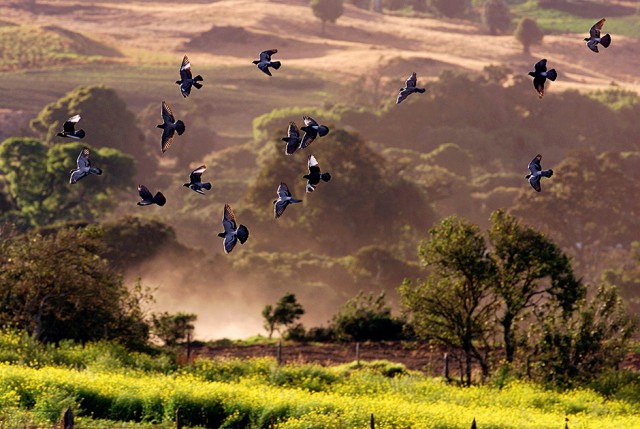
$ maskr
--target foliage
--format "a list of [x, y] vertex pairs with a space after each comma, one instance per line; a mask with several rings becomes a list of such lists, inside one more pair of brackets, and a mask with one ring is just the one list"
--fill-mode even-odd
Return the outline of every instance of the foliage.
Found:
[[91, 152], [92, 165], [99, 166], [105, 173], [99, 177], [94, 176], [86, 178], [73, 186], [69, 185], [69, 170], [76, 168], [76, 160], [84, 145], [78, 142], [60, 144], [48, 148], [38, 140], [29, 138], [10, 138], [0, 143], [0, 171], [8, 184], [8, 194], [12, 209], [1, 217], [14, 222], [22, 231], [30, 227], [47, 225], [56, 221], [73, 220], [93, 221], [115, 206], [118, 192], [130, 186], [130, 175], [134, 170], [134, 160], [116, 149], [104, 148]]
[[193, 322], [197, 321], [197, 315], [195, 314], [180, 312], [173, 314], [166, 312], [152, 314], [151, 322], [153, 330], [153, 334], [161, 340], [167, 347], [173, 347], [179, 344], [185, 340], [188, 342], [192, 339], [194, 328]]
[[538, 26], [535, 20], [528, 17], [524, 17], [519, 21], [514, 33], [514, 37], [522, 44], [524, 53], [529, 54], [531, 45], [541, 44], [543, 39], [544, 33]]
[[[143, 135], [137, 126], [135, 115], [128, 109], [125, 102], [114, 89], [99, 85], [77, 87], [56, 101], [46, 105], [30, 123], [32, 129], [47, 146], [59, 145], [64, 139], [55, 135], [62, 130], [63, 121], [76, 114], [80, 114], [82, 118], [77, 127], [87, 130], [87, 139], [97, 148], [111, 147], [130, 155], [138, 162], [138, 173], [144, 176], [155, 173], [157, 169], [157, 160], [150, 154], [157, 152], [144, 145]], [[131, 178], [136, 175], [130, 170], [125, 177]]]
[[101, 245], [99, 237], [86, 232], [70, 229], [61, 229], [54, 234], [43, 236], [35, 234], [11, 237], [3, 242], [0, 260], [0, 319], [5, 326], [11, 325], [25, 330], [41, 341], [58, 342], [64, 339], [72, 339], [83, 342], [100, 339], [117, 339], [134, 344], [144, 344], [148, 336], [148, 327], [143, 319], [141, 307], [144, 296], [140, 290], [131, 292], [124, 286], [121, 279], [111, 271], [106, 260], [100, 257]]
[[315, 16], [321, 20], [322, 26], [321, 34], [325, 34], [325, 23], [328, 22], [335, 23], [338, 18], [344, 13], [344, 0], [310, 0], [310, 6]]
[[428, 280], [414, 285], [409, 280], [405, 280], [400, 289], [404, 307], [409, 312], [416, 334], [424, 338], [431, 338], [454, 350], [461, 350], [464, 358], [466, 384], [471, 385], [471, 367], [473, 359], [479, 363], [484, 377], [489, 376], [488, 347], [488, 340], [494, 328], [493, 320], [495, 309], [495, 300], [491, 293], [491, 283], [494, 273], [494, 268], [489, 259], [485, 257], [486, 245], [478, 227], [454, 216], [441, 220], [439, 225], [429, 230], [429, 239], [422, 242], [419, 249], [420, 260], [431, 270]]
[[281, 332], [281, 329], [286, 329], [295, 323], [305, 312], [302, 306], [297, 301], [294, 293], [287, 293], [279, 299], [275, 307], [268, 305], [263, 309], [262, 314], [264, 321], [264, 326], [268, 333], [268, 338], [271, 339], [274, 331]]
[[489, 29], [489, 33], [492, 35], [505, 32], [509, 29], [511, 22], [510, 10], [509, 7], [504, 0], [488, 0], [483, 4], [482, 15], [482, 23]]
[[392, 316], [390, 307], [386, 305], [384, 291], [376, 297], [371, 293], [367, 295], [361, 290], [357, 295], [346, 302], [332, 319], [332, 327], [338, 340], [345, 341], [389, 341], [402, 339], [403, 333], [404, 321]]
[[470, 4], [469, 0], [429, 0], [429, 5], [438, 11], [442, 15], [446, 17], [453, 18], [459, 17], [463, 16]]
[[[578, 312], [572, 318], [560, 317], [553, 313], [541, 314], [542, 323], [539, 329], [538, 339], [533, 356], [534, 369], [532, 372], [537, 379], [565, 386], [572, 386], [596, 379], [605, 372], [619, 369], [618, 366], [627, 354], [632, 336], [637, 327], [636, 322], [629, 317], [615, 287], [603, 283], [598, 288], [596, 295], [588, 302], [584, 302]], [[535, 324], [532, 328], [536, 330]]]

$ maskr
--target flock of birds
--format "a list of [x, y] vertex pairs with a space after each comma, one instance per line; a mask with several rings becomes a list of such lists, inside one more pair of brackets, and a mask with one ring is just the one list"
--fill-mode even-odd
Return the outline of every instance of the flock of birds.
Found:
[[[326, 136], [329, 132], [329, 127], [320, 124], [308, 116], [303, 116], [304, 126], [299, 129], [293, 120], [289, 124], [286, 137], [281, 140], [286, 142], [285, 154], [290, 155], [309, 146], [316, 138]], [[250, 235], [247, 227], [238, 223], [230, 206], [224, 205], [222, 223], [224, 231], [217, 235], [223, 239], [224, 253], [230, 253], [238, 242], [244, 244]], [[176, 134], [180, 136], [185, 132], [186, 126], [182, 120], [177, 120], [168, 104], [162, 100], [161, 111], [163, 123], [156, 126], [162, 129], [161, 144], [162, 154], [172, 146]], [[193, 77], [189, 58], [185, 54], [180, 67], [180, 80], [176, 81], [184, 98], [189, 97], [192, 87], [201, 89], [203, 78], [199, 75]], [[542, 59], [534, 64], [534, 71], [528, 73], [533, 79], [533, 84], [539, 98], [543, 98], [546, 80], [555, 81], [557, 77], [556, 69], [547, 69], [547, 59]], [[84, 147], [77, 159], [77, 168], [71, 171], [70, 185], [91, 174], [102, 175], [102, 169], [91, 166], [89, 149]], [[321, 181], [328, 182], [331, 178], [330, 173], [321, 171], [317, 159], [312, 155], [308, 155], [308, 173], [302, 177], [307, 180], [306, 193], [313, 192]], [[543, 170], [541, 166], [542, 155], [537, 154], [528, 165], [530, 173], [525, 177], [536, 192], [541, 192], [541, 177], [552, 177], [553, 169]], [[273, 201], [274, 216], [277, 220], [284, 212], [288, 205], [303, 201], [294, 197], [285, 182], [281, 182], [277, 189], [277, 199]], [[584, 39], [588, 48], [597, 54], [599, 44], [606, 48], [610, 45], [611, 39], [609, 34], [601, 35], [601, 29], [607, 19], [603, 18], [591, 27], [589, 37]], [[189, 180], [184, 186], [202, 195], [211, 188], [211, 183], [202, 181], [202, 175], [206, 170], [206, 166], [202, 165], [190, 173]], [[277, 53], [277, 48], [261, 52], [258, 60], [252, 62], [268, 76], [272, 76], [270, 69], [279, 70], [282, 62], [271, 60], [271, 56]], [[167, 202], [165, 196], [159, 191], [154, 194], [145, 186], [140, 184], [137, 189], [141, 200], [136, 204], [144, 206], [155, 204], [162, 206]], [[84, 138], [86, 134], [83, 129], [75, 130], [76, 125], [81, 119], [80, 115], [74, 115], [65, 121], [62, 131], [56, 136], [78, 139]], [[424, 93], [427, 89], [417, 87], [417, 76], [414, 71], [397, 94], [396, 104], [399, 104], [413, 93]], [[302, 138], [300, 131], [304, 132]]]

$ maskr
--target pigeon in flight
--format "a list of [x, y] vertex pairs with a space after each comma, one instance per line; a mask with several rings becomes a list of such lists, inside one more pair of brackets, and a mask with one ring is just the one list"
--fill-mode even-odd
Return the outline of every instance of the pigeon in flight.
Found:
[[529, 164], [528, 166], [530, 173], [525, 177], [536, 191], [539, 192], [541, 191], [540, 181], [542, 177], [550, 177], [554, 174], [552, 169], [542, 170], [540, 162], [543, 155], [538, 154], [534, 158]]
[[218, 236], [224, 238], [224, 250], [227, 254], [231, 252], [239, 240], [241, 244], [244, 244], [248, 238], [249, 234], [247, 227], [242, 224], [238, 226], [233, 212], [231, 208], [228, 204], [225, 204], [224, 209], [222, 223], [224, 230], [224, 232], [219, 233]]
[[69, 184], [75, 184], [79, 180], [85, 177], [90, 174], [102, 175], [102, 170], [99, 168], [91, 167], [90, 160], [90, 149], [84, 147], [81, 152], [77, 159], [77, 168], [70, 171], [71, 175]]
[[271, 61], [271, 56], [279, 51], [276, 49], [272, 49], [270, 50], [261, 51], [259, 60], [254, 60], [253, 63], [256, 64], [259, 69], [269, 76], [272, 76], [271, 71], [270, 73], [269, 66], [275, 69], [279, 69], [281, 65], [281, 61]]
[[158, 206], [162, 206], [166, 204], [166, 199], [161, 192], [157, 192], [154, 197], [147, 187], [143, 185], [138, 185], [138, 192], [142, 200], [136, 204], [140, 206], [145, 206], [153, 204], [157, 204]]
[[282, 181], [277, 189], [278, 199], [273, 201], [274, 209], [274, 215], [277, 220], [284, 212], [287, 206], [292, 203], [298, 203], [302, 202], [302, 200], [294, 198], [289, 190], [288, 186]]
[[416, 87], [417, 81], [416, 74], [414, 71], [411, 76], [407, 79], [405, 83], [405, 87], [401, 88], [398, 94], [396, 104], [399, 104], [411, 94], [416, 92], [423, 93], [427, 90], [424, 88], [420, 88]]
[[542, 59], [534, 65], [534, 72], [530, 72], [527, 74], [533, 77], [533, 84], [538, 94], [539, 98], [542, 98], [544, 94], [544, 86], [547, 79], [554, 81], [556, 80], [557, 76], [555, 69], [551, 69], [547, 71], [547, 66], [546, 68], [547, 61], [546, 59]]
[[611, 37], [608, 33], [601, 37], [601, 30], [607, 19], [603, 18], [592, 26], [589, 32], [590, 36], [584, 39], [588, 48], [597, 54], [599, 51], [597, 46], [599, 42], [605, 49], [609, 46], [611, 42]]
[[180, 80], [176, 81], [176, 84], [179, 84], [181, 93], [185, 98], [189, 96], [191, 91], [191, 87], [193, 86], [197, 89], [199, 89], [203, 86], [199, 82], [203, 81], [202, 75], [197, 75], [196, 77], [192, 77], [191, 66], [189, 59], [186, 54], [184, 55], [181, 66], [180, 71]]
[[327, 182], [331, 179], [331, 175], [327, 172], [322, 174], [318, 164], [318, 163], [314, 156], [310, 154], [308, 161], [309, 174], [303, 176], [304, 179], [307, 179], [306, 192], [309, 193], [313, 192], [321, 180]]
[[190, 183], [184, 183], [183, 187], [187, 187], [200, 194], [205, 195], [203, 189], [207, 190], [211, 190], [211, 183], [207, 182], [202, 184], [201, 177], [202, 173], [206, 170], [206, 166], [202, 165], [194, 170], [190, 173]]
[[169, 105], [164, 101], [162, 101], [161, 113], [164, 123], [156, 126], [163, 129], [162, 138], [162, 143], [161, 148], [163, 153], [167, 151], [173, 143], [175, 131], [181, 136], [185, 131], [185, 125], [183, 121], [179, 120], [176, 121]]
[[63, 131], [58, 133], [57, 132], [57, 136], [62, 137], [66, 137], [76, 139], [81, 139], [85, 137], [85, 131], [82, 129], [75, 131], [75, 124], [79, 122], [81, 118], [81, 115], [76, 114], [65, 121], [63, 125]]
[[305, 132], [305, 133], [300, 144], [300, 149], [306, 148], [308, 146], [314, 141], [317, 136], [323, 137], [328, 134], [329, 128], [323, 125], [319, 125], [315, 120], [307, 116], [303, 116], [305, 126], [300, 129]]
[[295, 122], [291, 121], [289, 124], [287, 132], [288, 136], [281, 139], [287, 143], [285, 150], [285, 155], [292, 155], [300, 147], [301, 141], [300, 136], [300, 132]]

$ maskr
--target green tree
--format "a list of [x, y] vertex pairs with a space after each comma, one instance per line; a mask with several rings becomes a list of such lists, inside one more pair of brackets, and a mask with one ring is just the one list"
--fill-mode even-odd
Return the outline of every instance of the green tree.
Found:
[[61, 229], [47, 236], [32, 234], [3, 237], [0, 255], [0, 323], [24, 329], [40, 341], [55, 342], [65, 339], [84, 341], [103, 339], [119, 339], [125, 342], [143, 344], [147, 340], [148, 330], [141, 307], [147, 297], [139, 287], [130, 292], [124, 285], [120, 277], [112, 272], [107, 261], [100, 256], [102, 248], [100, 237], [85, 231], [69, 229]]
[[531, 373], [535, 378], [569, 387], [592, 380], [604, 372], [618, 370], [618, 366], [627, 355], [632, 337], [638, 325], [626, 312], [622, 301], [615, 286], [604, 283], [598, 287], [596, 294], [589, 302], [583, 301], [578, 311], [571, 318], [551, 312], [540, 315], [541, 323], [532, 325], [532, 335], [537, 342], [531, 360], [532, 366]]
[[73, 186], [69, 186], [69, 171], [76, 167], [76, 160], [84, 145], [79, 142], [59, 144], [48, 148], [38, 140], [27, 138], [11, 138], [0, 143], [0, 171], [8, 185], [8, 194], [12, 209], [7, 213], [1, 214], [4, 219], [14, 221], [20, 229], [43, 225], [62, 220], [76, 220], [93, 221], [115, 206], [118, 202], [117, 195], [120, 191], [130, 187], [131, 173], [135, 171], [133, 158], [111, 148], [103, 148], [92, 152], [91, 158], [92, 164], [100, 167], [106, 173], [101, 176], [87, 178]]
[[459, 17], [463, 16], [467, 9], [469, 5], [469, 0], [429, 0], [430, 6], [437, 10], [440, 14], [446, 17], [452, 18]]
[[344, 12], [344, 5], [343, 7], [344, 0], [310, 0], [310, 5], [314, 15], [321, 20], [321, 33], [325, 35], [325, 26], [326, 22], [334, 23]]
[[482, 20], [484, 25], [488, 28], [491, 35], [504, 32], [508, 30], [511, 22], [510, 11], [509, 7], [504, 0], [488, 0], [483, 4], [482, 15]]
[[295, 323], [305, 312], [302, 306], [297, 301], [294, 293], [287, 293], [282, 297], [281, 297], [274, 307], [272, 305], [268, 305], [263, 309], [262, 314], [264, 321], [264, 326], [268, 333], [269, 339], [271, 339], [274, 331], [281, 332], [281, 329], [285, 329]]
[[517, 321], [524, 319], [525, 312], [536, 310], [542, 301], [546, 307], [559, 306], [567, 315], [572, 312], [576, 303], [585, 295], [585, 288], [574, 276], [569, 259], [558, 246], [542, 234], [532, 228], [521, 225], [517, 219], [499, 210], [491, 214], [491, 226], [488, 234], [492, 249], [490, 256], [495, 266], [495, 279], [492, 283], [494, 291], [501, 304], [499, 322], [502, 327], [507, 362], [513, 362], [516, 350]]
[[173, 314], [166, 312], [152, 314], [152, 330], [154, 335], [161, 340], [166, 346], [173, 347], [184, 341], [190, 341], [192, 337], [195, 328], [193, 324], [197, 319], [197, 315], [195, 314], [180, 312]]
[[414, 283], [406, 279], [399, 289], [404, 307], [410, 316], [410, 320], [418, 336], [435, 340], [454, 351], [461, 350], [465, 368], [464, 381], [468, 386], [471, 382], [472, 362], [477, 361], [481, 367], [483, 377], [489, 376], [489, 339], [494, 330], [495, 299], [492, 293], [491, 282], [495, 274], [492, 262], [486, 256], [486, 245], [478, 227], [454, 216], [441, 220], [439, 225], [429, 230], [429, 238], [421, 243], [419, 249], [420, 260], [429, 268], [429, 278], [425, 281]]
[[339, 341], [378, 341], [397, 340], [402, 338], [405, 322], [392, 316], [390, 307], [386, 305], [384, 291], [376, 297], [371, 293], [367, 295], [361, 290], [355, 297], [347, 301], [339, 310], [332, 320], [332, 327]]
[[82, 118], [77, 127], [85, 129], [87, 133], [87, 140], [91, 142], [92, 146], [99, 148], [111, 147], [130, 155], [139, 162], [139, 173], [144, 176], [154, 174], [157, 170], [157, 158], [151, 154], [157, 153], [157, 147], [153, 148], [145, 145], [143, 135], [137, 126], [136, 117], [128, 108], [124, 100], [118, 95], [114, 89], [100, 85], [77, 87], [57, 100], [44, 107], [35, 119], [30, 122], [31, 129], [37, 133], [43, 143], [49, 146], [67, 141], [55, 135], [62, 130], [63, 122], [72, 115], [80, 114]]
[[523, 17], [519, 22], [514, 33], [515, 39], [523, 45], [523, 53], [528, 54], [530, 53], [530, 46], [534, 45], [541, 44], [543, 39], [544, 34], [537, 24], [536, 21], [528, 17]]

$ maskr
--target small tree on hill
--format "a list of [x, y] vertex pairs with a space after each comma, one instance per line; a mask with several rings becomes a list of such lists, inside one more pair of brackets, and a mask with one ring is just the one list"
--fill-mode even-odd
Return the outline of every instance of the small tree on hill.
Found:
[[274, 331], [280, 332], [280, 329], [289, 327], [302, 316], [305, 312], [302, 306], [297, 301], [294, 293], [288, 293], [281, 297], [274, 308], [272, 305], [268, 305], [263, 309], [262, 314], [264, 318], [264, 326], [268, 333], [269, 339], [271, 339]]
[[325, 25], [327, 21], [334, 23], [344, 12], [343, 0], [310, 0], [310, 5], [315, 16], [321, 20], [322, 27], [321, 28], [321, 33], [325, 35]]
[[510, 15], [510, 9], [504, 0], [487, 0], [484, 4], [482, 12], [482, 18], [484, 25], [488, 28], [491, 35], [494, 35], [499, 32], [504, 32], [508, 30], [511, 22]]
[[197, 314], [179, 312], [175, 314], [171, 314], [167, 312], [160, 313], [152, 315], [152, 322], [154, 335], [160, 339], [168, 346], [175, 346], [185, 340], [189, 341], [192, 337], [195, 328], [193, 324], [197, 319]]
[[543, 39], [544, 34], [537, 24], [536, 21], [528, 17], [523, 17], [519, 22], [517, 27], [514, 33], [514, 37], [523, 45], [523, 53], [529, 54], [531, 45], [541, 44]]
[[438, 13], [442, 14], [443, 16], [451, 18], [458, 17], [462, 16], [466, 11], [469, 4], [469, 0], [430, 0], [430, 6], [436, 9]]

